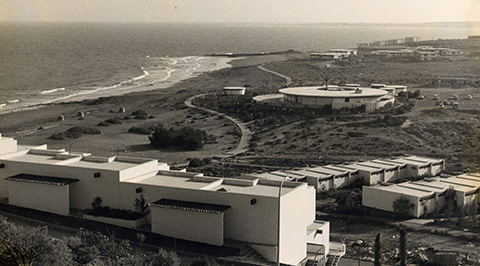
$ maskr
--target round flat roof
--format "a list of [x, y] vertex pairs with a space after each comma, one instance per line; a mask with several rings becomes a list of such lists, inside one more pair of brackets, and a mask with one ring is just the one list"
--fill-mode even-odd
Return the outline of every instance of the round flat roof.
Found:
[[354, 97], [358, 98], [365, 97], [379, 97], [387, 95], [387, 91], [379, 89], [365, 88], [358, 88], [363, 92], [359, 93], [356, 93], [356, 90], [325, 90], [324, 87], [295, 87], [291, 88], [280, 89], [279, 92], [284, 94], [300, 96], [314, 97], [335, 98], [345, 98]]

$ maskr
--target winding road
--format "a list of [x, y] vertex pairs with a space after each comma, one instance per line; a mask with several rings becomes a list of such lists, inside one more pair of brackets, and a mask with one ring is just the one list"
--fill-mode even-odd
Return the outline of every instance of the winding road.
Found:
[[[207, 94], [199, 94], [201, 95], [196, 95], [189, 98], [185, 101], [185, 105], [190, 108], [193, 108], [209, 112], [217, 115], [221, 115], [230, 120], [240, 129], [241, 133], [241, 138], [238, 144], [236, 149], [229, 151], [225, 152], [224, 154], [215, 156], [221, 158], [226, 158], [238, 155], [244, 153], [248, 150], [249, 144], [251, 137], [254, 132], [252, 132], [248, 129], [247, 124], [237, 119], [219, 112], [209, 109], [202, 107], [197, 106], [193, 104], [193, 99], [205, 96]], [[286, 85], [291, 84], [292, 78], [277, 72], [267, 69], [262, 66], [258, 66], [258, 68], [269, 73], [282, 77], [286, 80]]]
[[232, 117], [216, 111], [209, 109], [197, 106], [195, 106], [192, 102], [195, 98], [202, 97], [207, 94], [200, 94], [189, 98], [185, 101], [185, 105], [190, 108], [193, 108], [206, 111], [217, 115], [221, 115], [230, 120], [241, 130], [241, 138], [236, 148], [233, 150], [225, 152], [224, 154], [215, 156], [216, 157], [225, 158], [235, 156], [239, 154], [245, 153], [248, 149], [250, 139], [253, 132], [250, 131], [245, 123], [239, 120]]

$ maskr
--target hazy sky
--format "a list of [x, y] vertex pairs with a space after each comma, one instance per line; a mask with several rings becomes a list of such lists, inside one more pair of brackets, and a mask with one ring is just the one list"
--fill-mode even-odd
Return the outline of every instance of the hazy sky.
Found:
[[235, 22], [261, 23], [308, 23], [331, 22], [399, 23], [422, 22], [455, 21], [480, 21], [480, 0], [0, 0], [0, 21], [91, 21], [114, 22]]

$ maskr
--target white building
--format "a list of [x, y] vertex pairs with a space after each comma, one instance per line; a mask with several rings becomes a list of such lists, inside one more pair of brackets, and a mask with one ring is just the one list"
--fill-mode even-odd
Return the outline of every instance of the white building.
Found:
[[407, 156], [405, 157], [386, 159], [377, 159], [369, 161], [346, 164], [328, 165], [289, 170], [276, 171], [267, 173], [254, 174], [253, 177], [257, 177], [269, 180], [281, 180], [285, 178], [294, 179], [301, 182], [305, 182], [316, 188], [317, 192], [349, 186], [353, 182], [362, 178], [364, 182], [371, 185], [387, 182], [392, 182], [408, 178], [429, 177], [438, 176], [445, 168], [445, 161], [441, 159], [430, 158], [414, 156]]
[[246, 88], [244, 87], [224, 87], [223, 90], [224, 94], [227, 95], [244, 95], [245, 93]]
[[[91, 207], [92, 200], [97, 197], [102, 198], [102, 205], [120, 209], [133, 209], [133, 201], [142, 194], [150, 202], [151, 215], [150, 220], [152, 232], [176, 238], [221, 246], [229, 242], [241, 243], [254, 249], [269, 261], [275, 261], [278, 249], [280, 262], [284, 264], [296, 265], [314, 257], [317, 252], [323, 257], [327, 256], [332, 247], [335, 251], [338, 246], [331, 246], [329, 239], [329, 223], [315, 221], [315, 189], [302, 182], [262, 180], [258, 178], [230, 179], [215, 177], [206, 177], [201, 174], [169, 170], [169, 166], [154, 159], [134, 158], [118, 156], [106, 157], [99, 157], [88, 154], [70, 154], [62, 150], [51, 150], [45, 145], [35, 147], [18, 145], [14, 139], [0, 137], [0, 199], [6, 199], [12, 205], [64, 215], [68, 215], [72, 209], [84, 210]], [[340, 245], [344, 253], [344, 245]]]
[[435, 211], [442, 208], [445, 204], [445, 197], [447, 189], [453, 189], [455, 193], [455, 198], [458, 206], [463, 207], [466, 203], [474, 201], [480, 203], [480, 173], [464, 174], [455, 177], [451, 176], [447, 177], [440, 176], [440, 177], [429, 178], [419, 181], [399, 183], [399, 184], [384, 183], [374, 186], [364, 186], [362, 192], [362, 204], [365, 206], [390, 212], [394, 212], [393, 206], [393, 202], [401, 196], [408, 198], [410, 202], [414, 206], [411, 215], [415, 217], [419, 217]]
[[384, 106], [389, 102], [393, 104], [395, 100], [394, 96], [389, 96], [385, 90], [365, 88], [337, 87], [339, 86], [328, 85], [328, 87], [323, 86], [319, 87], [301, 87], [285, 88], [278, 91], [284, 95], [284, 102], [300, 104], [304, 106], [326, 106], [330, 107], [334, 110], [345, 108], [361, 108], [365, 112], [369, 112], [374, 111]]

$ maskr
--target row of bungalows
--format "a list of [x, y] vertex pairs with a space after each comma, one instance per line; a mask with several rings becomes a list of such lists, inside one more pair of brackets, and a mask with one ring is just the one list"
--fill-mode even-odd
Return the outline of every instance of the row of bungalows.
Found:
[[424, 177], [439, 176], [445, 168], [445, 161], [442, 159], [438, 159], [414, 156], [407, 156], [407, 157], [384, 159], [378, 159], [369, 161], [346, 164], [340, 164], [311, 167], [289, 170], [282, 170], [266, 173], [254, 174], [253, 176], [265, 179], [276, 180], [292, 179], [299, 182], [305, 182], [316, 188], [317, 192], [349, 186], [355, 181], [360, 180], [364, 183], [371, 185], [387, 182], [395, 182], [402, 179]]
[[456, 49], [445, 48], [439, 47], [438, 48], [432, 47], [417, 47], [417, 51], [429, 52], [433, 52], [436, 53], [440, 56], [451, 56], [460, 55], [464, 53], [460, 50]]
[[473, 86], [477, 86], [480, 82], [480, 78], [476, 77], [440, 77], [432, 80], [432, 84], [436, 86], [443, 87], [454, 87]]
[[358, 42], [357, 47], [371, 47], [386, 46], [395, 45], [410, 44], [416, 42], [418, 42], [422, 39], [419, 37], [406, 37], [403, 39], [395, 39], [376, 41], [368, 43], [359, 43]]
[[410, 49], [404, 49], [400, 50], [380, 50], [372, 52], [371, 55], [373, 55], [388, 58], [388, 59], [393, 58], [409, 58], [414, 57], [415, 51]]
[[310, 53], [310, 55], [311, 59], [328, 60], [336, 60], [349, 57], [353, 55], [357, 55], [357, 50], [349, 49], [331, 49], [327, 52], [316, 52]]
[[362, 192], [362, 203], [364, 206], [390, 212], [394, 212], [393, 203], [400, 197], [406, 197], [413, 206], [410, 214], [415, 217], [420, 217], [442, 209], [446, 205], [449, 190], [453, 190], [455, 199], [457, 206], [462, 207], [471, 202], [480, 202], [480, 173], [474, 173], [472, 174], [464, 174], [457, 176], [449, 176], [443, 175], [418, 181], [398, 183], [399, 184], [384, 183], [374, 186], [364, 186]]

